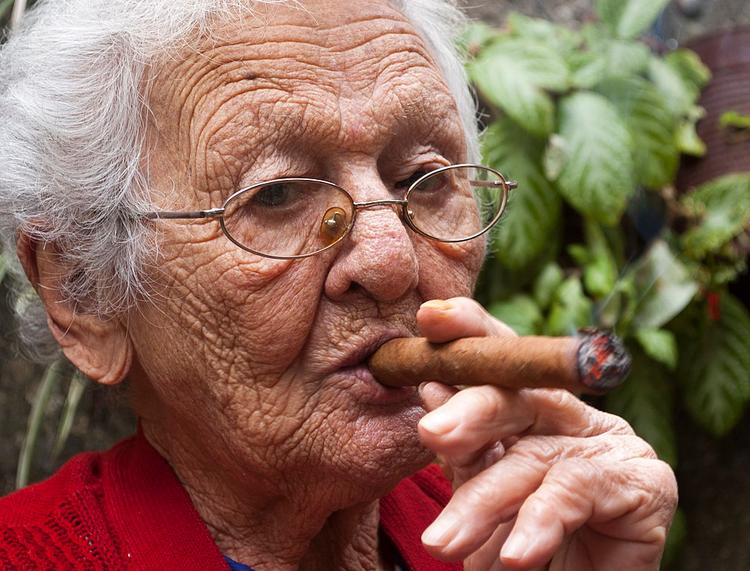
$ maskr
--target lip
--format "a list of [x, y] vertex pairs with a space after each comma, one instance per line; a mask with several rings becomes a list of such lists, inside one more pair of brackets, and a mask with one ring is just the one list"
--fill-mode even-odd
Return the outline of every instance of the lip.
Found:
[[378, 350], [381, 346], [392, 339], [402, 337], [408, 337], [411, 335], [393, 331], [389, 331], [371, 337], [355, 347], [348, 353], [337, 363], [333, 367], [330, 372], [333, 372], [348, 368], [353, 368], [361, 365], [366, 366], [366, 362], [372, 354]]
[[330, 374], [329, 378], [346, 384], [347, 390], [358, 402], [373, 405], [418, 405], [419, 401], [416, 388], [412, 387], [391, 387], [382, 384], [376, 380], [366, 363], [362, 362], [356, 365], [343, 367]]
[[367, 337], [362, 338], [358, 344], [353, 347], [327, 370], [326, 376], [346, 384], [348, 391], [360, 401], [378, 405], [401, 404], [414, 399], [417, 393], [414, 387], [391, 387], [380, 383], [374, 376], [370, 370], [367, 362], [370, 356], [374, 353], [384, 344], [392, 339], [412, 336], [409, 332], [396, 329], [389, 329], [384, 331], [374, 332]]

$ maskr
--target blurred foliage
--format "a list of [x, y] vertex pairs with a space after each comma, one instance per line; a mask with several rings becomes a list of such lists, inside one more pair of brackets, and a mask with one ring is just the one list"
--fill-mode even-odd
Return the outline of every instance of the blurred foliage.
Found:
[[[678, 196], [673, 186], [681, 155], [703, 156], [705, 149], [694, 128], [705, 112], [696, 103], [711, 74], [695, 53], [682, 48], [665, 54], [654, 53], [639, 37], [651, 27], [667, 0], [597, 0], [598, 20], [575, 29], [512, 13], [501, 30], [477, 23], [467, 30], [461, 42], [469, 55], [468, 73], [489, 116], [482, 146], [486, 163], [520, 183], [510, 200], [508, 215], [492, 237], [491, 256], [477, 294], [495, 315], [523, 334], [566, 335], [590, 326], [612, 329], [625, 340], [634, 357], [630, 380], [606, 398], [605, 408], [625, 418], [673, 467], [678, 463], [674, 417], [679, 406], [714, 436], [726, 435], [738, 422], [750, 401], [750, 313], [727, 289], [746, 269], [750, 220], [750, 172], [725, 176]], [[733, 128], [746, 128], [747, 117], [725, 114], [724, 123]], [[677, 525], [669, 540], [679, 542], [685, 526]]]

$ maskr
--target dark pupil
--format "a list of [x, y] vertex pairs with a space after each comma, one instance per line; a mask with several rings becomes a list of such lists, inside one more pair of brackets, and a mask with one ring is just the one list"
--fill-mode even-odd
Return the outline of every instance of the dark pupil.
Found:
[[[417, 171], [408, 178], [404, 180], [397, 183], [397, 188], [407, 190], [418, 180], [422, 177], [427, 174], [425, 171]], [[429, 185], [431, 181], [427, 180], [425, 184]]]
[[282, 184], [275, 184], [264, 188], [254, 196], [253, 201], [258, 204], [265, 207], [275, 207], [283, 205], [289, 199], [289, 190], [287, 186]]

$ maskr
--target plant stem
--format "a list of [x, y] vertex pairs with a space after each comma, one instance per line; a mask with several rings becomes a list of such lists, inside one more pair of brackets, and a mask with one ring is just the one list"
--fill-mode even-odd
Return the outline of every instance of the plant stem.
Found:
[[28, 482], [32, 458], [47, 405], [53, 389], [60, 379], [65, 367], [65, 360], [58, 360], [51, 364], [47, 369], [35, 396], [28, 423], [26, 435], [20, 452], [16, 480], [16, 489], [24, 487]]

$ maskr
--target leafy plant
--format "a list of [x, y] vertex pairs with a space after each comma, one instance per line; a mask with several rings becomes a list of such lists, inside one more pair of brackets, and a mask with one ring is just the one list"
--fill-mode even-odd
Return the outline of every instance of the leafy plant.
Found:
[[[750, 400], [750, 313], [727, 289], [746, 268], [750, 222], [750, 173], [735, 174], [714, 180], [678, 197], [673, 186], [681, 155], [703, 156], [705, 148], [694, 127], [705, 113], [696, 103], [711, 74], [695, 53], [681, 48], [666, 54], [655, 53], [637, 38], [650, 27], [667, 0], [597, 0], [598, 21], [573, 29], [512, 13], [502, 30], [479, 25], [470, 28], [462, 41], [471, 57], [467, 70], [490, 117], [482, 144], [485, 161], [520, 183], [510, 200], [509, 214], [491, 239], [491, 257], [477, 293], [492, 313], [525, 334], [569, 335], [582, 326], [613, 328], [632, 350], [633, 364], [630, 380], [606, 399], [605, 407], [627, 419], [672, 466], [678, 462], [673, 419], [675, 408], [681, 406], [712, 435], [723, 436], [737, 424]], [[747, 118], [734, 114], [723, 120], [735, 128], [744, 127]]]

